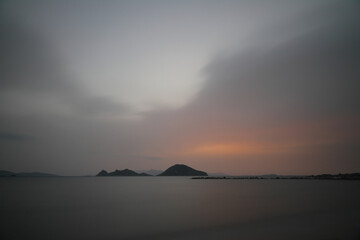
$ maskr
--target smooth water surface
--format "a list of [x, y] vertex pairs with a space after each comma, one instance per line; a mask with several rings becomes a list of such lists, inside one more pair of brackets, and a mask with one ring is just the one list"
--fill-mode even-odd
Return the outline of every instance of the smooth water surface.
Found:
[[360, 181], [306, 180], [193, 180], [187, 177], [55, 177], [51, 178], [0, 178], [0, 239], [360, 239]]

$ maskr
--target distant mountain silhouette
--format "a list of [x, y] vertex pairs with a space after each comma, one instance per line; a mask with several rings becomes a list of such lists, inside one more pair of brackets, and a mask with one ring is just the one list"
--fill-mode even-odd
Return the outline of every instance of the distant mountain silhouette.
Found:
[[54, 177], [58, 176], [58, 175], [46, 173], [36, 172], [28, 172], [16, 173], [8, 171], [2, 170], [0, 170], [0, 177]]
[[16, 173], [16, 176], [19, 177], [54, 177], [58, 176], [58, 175], [46, 173], [38, 172], [23, 172], [21, 173]]
[[157, 176], [207, 176], [209, 175], [205, 172], [196, 170], [188, 166], [181, 164], [177, 164], [175, 165], [170, 167], [162, 173]]
[[0, 170], [0, 177], [7, 177], [16, 176], [16, 174], [12, 172], [4, 170]]
[[109, 174], [107, 171], [103, 170], [99, 172], [96, 176], [108, 176]]
[[162, 173], [163, 171], [164, 170], [159, 170], [152, 169], [148, 170], [136, 170], [137, 173], [144, 173], [154, 176], [156, 176]]
[[144, 173], [137, 173], [134, 171], [127, 169], [123, 169], [125, 170], [116, 170], [112, 172], [108, 173], [107, 171], [103, 170], [99, 172], [96, 176], [151, 176], [151, 175]]

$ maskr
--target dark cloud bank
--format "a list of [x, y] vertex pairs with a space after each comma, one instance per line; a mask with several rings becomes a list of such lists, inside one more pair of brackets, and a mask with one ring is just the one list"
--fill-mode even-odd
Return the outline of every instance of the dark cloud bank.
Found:
[[[169, 136], [180, 136], [181, 140], [172, 137], [175, 146], [180, 141], [190, 144], [205, 141], [234, 141], [238, 140], [255, 142], [284, 144], [288, 141], [300, 143], [291, 155], [272, 154], [268, 156], [234, 156], [229, 159], [228, 166], [236, 166], [243, 174], [247, 171], [255, 173], [273, 171], [297, 173], [314, 172], [360, 171], [360, 136], [359, 132], [360, 108], [360, 82], [360, 31], [359, 4], [347, 6], [339, 4], [337, 12], [333, 7], [331, 16], [322, 15], [321, 12], [315, 12], [319, 18], [326, 17], [315, 27], [311, 26], [314, 19], [305, 19], [299, 24], [292, 21], [281, 26], [281, 31], [276, 26], [272, 31], [277, 33], [284, 31], [296, 36], [280, 41], [276, 44], [268, 44], [266, 40], [276, 38], [270, 30], [258, 34], [254, 40], [258, 44], [244, 51], [228, 56], [215, 58], [204, 71], [208, 78], [202, 90], [194, 101], [180, 110], [153, 113], [148, 116], [149, 127], [157, 125], [159, 130], [166, 128], [167, 132], [163, 137], [161, 144], [169, 143]], [[218, 169], [226, 164], [226, 158], [220, 156], [212, 162], [207, 159], [201, 161]], [[309, 30], [296, 35], [293, 26], [310, 24]], [[185, 131], [192, 132], [183, 137]]]
[[[204, 141], [232, 141], [275, 142], [298, 141], [304, 143], [300, 152], [283, 155], [255, 156], [242, 156], [205, 160], [201, 157], [184, 157], [183, 161], [204, 169], [224, 171], [234, 168], [237, 173], [309, 173], [345, 171], [350, 172], [360, 171], [360, 133], [359, 129], [360, 111], [360, 8], [358, 3], [350, 1], [346, 4], [335, 5], [329, 17], [318, 12], [311, 15], [314, 19], [305, 19], [299, 24], [312, 25], [312, 20], [321, 23], [315, 27], [272, 44], [266, 42], [280, 32], [296, 32], [297, 21], [260, 32], [253, 37], [256, 44], [246, 50], [214, 58], [203, 71], [207, 79], [202, 89], [192, 102], [180, 109], [155, 111], [143, 114], [141, 119], [131, 120], [120, 118], [130, 112], [129, 108], [110, 99], [92, 94], [71, 78], [55, 49], [40, 36], [2, 15], [0, 25], [0, 90], [1, 97], [0, 111], [0, 147], [1, 168], [14, 171], [46, 171], [63, 174], [82, 174], [93, 173], [102, 168], [109, 169], [127, 167], [136, 169], [153, 168], [164, 168], [179, 159], [169, 159], [172, 155], [166, 156], [167, 151], [174, 151], [178, 148], [191, 146]], [[151, 159], [145, 155], [155, 155], [157, 160]], [[228, 168], [221, 169], [222, 164]]]

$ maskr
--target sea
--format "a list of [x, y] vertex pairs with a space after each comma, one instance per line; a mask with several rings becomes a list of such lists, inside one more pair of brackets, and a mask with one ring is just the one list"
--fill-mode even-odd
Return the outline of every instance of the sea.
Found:
[[196, 180], [189, 177], [5, 177], [0, 179], [0, 239], [34, 239], [38, 240], [65, 239], [127, 239], [131, 240], [166, 239], [207, 239], [242, 239], [246, 240], [257, 239], [322, 239], [327, 240], [360, 239], [360, 181], [285, 179], [281, 180], [271, 179], [218, 179]]

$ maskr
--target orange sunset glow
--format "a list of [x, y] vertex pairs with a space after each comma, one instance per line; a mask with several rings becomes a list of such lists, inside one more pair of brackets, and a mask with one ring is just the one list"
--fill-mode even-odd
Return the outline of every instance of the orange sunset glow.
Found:
[[212, 144], [202, 145], [195, 147], [191, 153], [197, 155], [204, 155], [211, 156], [218, 155], [222, 156], [231, 155], [259, 155], [275, 153], [285, 152], [289, 151], [289, 146], [284, 146], [272, 144], [265, 145], [252, 143], [247, 143], [234, 143]]

